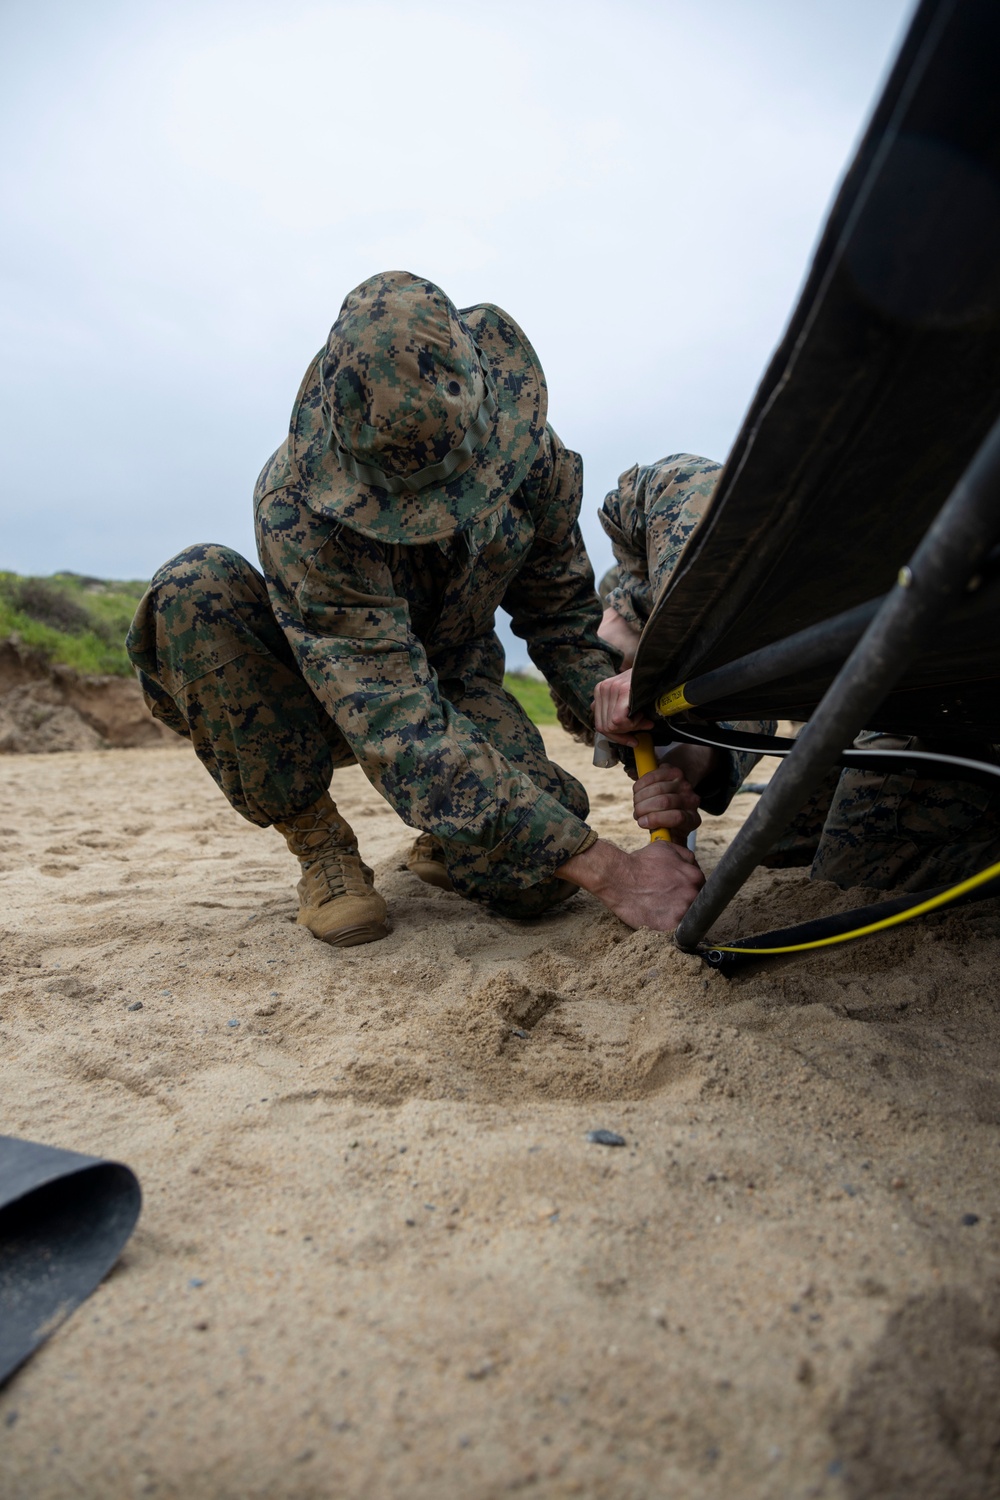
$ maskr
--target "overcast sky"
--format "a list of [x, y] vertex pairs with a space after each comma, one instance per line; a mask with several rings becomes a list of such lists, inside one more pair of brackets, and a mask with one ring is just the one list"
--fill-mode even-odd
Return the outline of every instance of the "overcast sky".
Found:
[[827, 206], [913, 7], [910, 0], [550, 0], [424, 4], [281, 0], [0, 0], [2, 272], [3, 424], [0, 566], [39, 574], [65, 568], [110, 577], [144, 577], [191, 541], [224, 541], [254, 559], [250, 497], [257, 472], [284, 435], [298, 382], [351, 287], [376, 270], [403, 267], [437, 281], [459, 305], [491, 300], [511, 312], [535, 345], [549, 380], [551, 422], [585, 460], [585, 533], [598, 573], [611, 561], [595, 509], [622, 469], [682, 449], [723, 459], [793, 304]]

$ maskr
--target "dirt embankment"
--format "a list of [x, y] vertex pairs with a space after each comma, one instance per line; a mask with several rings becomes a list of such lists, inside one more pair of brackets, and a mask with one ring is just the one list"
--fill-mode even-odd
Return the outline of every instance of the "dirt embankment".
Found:
[[69, 668], [49, 663], [42, 653], [26, 647], [14, 636], [0, 641], [0, 753], [37, 753], [183, 745], [184, 741], [153, 719], [146, 707], [136, 680], [114, 676], [84, 677]]

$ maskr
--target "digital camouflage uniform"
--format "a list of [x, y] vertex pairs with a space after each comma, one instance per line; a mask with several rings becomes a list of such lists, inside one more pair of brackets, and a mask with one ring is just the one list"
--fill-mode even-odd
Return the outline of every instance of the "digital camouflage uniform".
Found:
[[[839, 774], [826, 817], [821, 822], [822, 808], [816, 819], [818, 846], [810, 870], [812, 878], [831, 880], [841, 886], [865, 885], [880, 889], [922, 890], [962, 880], [1000, 859], [1000, 792], [970, 782], [921, 776], [910, 772], [887, 773], [846, 769]], [[858, 748], [941, 750], [995, 763], [997, 748], [986, 744], [960, 745], [865, 732], [856, 741]]]
[[[849, 769], [831, 774], [767, 858], [770, 865], [810, 865], [811, 878], [833, 881], [844, 888], [863, 884], [878, 889], [920, 890], [966, 878], [1000, 859], [1000, 793], [972, 783], [926, 778], [908, 772], [887, 774]], [[654, 465], [632, 468], [607, 497], [599, 517], [613, 544], [618, 569], [604, 600], [640, 631], [705, 513], [721, 468], [692, 455], [673, 455]], [[736, 787], [748, 775], [758, 757], [731, 754], [727, 770], [704, 791], [701, 804], [709, 813], [722, 811]], [[950, 748], [866, 731], [857, 740], [858, 748]], [[995, 762], [995, 746], [950, 744], [953, 752]], [[748, 721], [732, 727], [773, 734], [774, 722]]]
[[[547, 391], [537, 359], [516, 323], [486, 304], [457, 312], [434, 285], [398, 272], [370, 279], [349, 296], [328, 342], [306, 371], [292, 414], [289, 436], [264, 467], [255, 492], [257, 542], [263, 577], [238, 554], [219, 546], [190, 547], [159, 570], [140, 606], [128, 641], [152, 713], [186, 737], [234, 807], [259, 827], [286, 821], [325, 791], [336, 767], [356, 763], [406, 822], [438, 840], [455, 890], [511, 916], [534, 915], [572, 891], [553, 871], [594, 842], [584, 787], [547, 757], [538, 731], [503, 685], [504, 653], [493, 627], [501, 605], [563, 706], [583, 727], [591, 722], [595, 683], [616, 671], [615, 658], [596, 636], [601, 612], [578, 524], [583, 465], [546, 424]], [[422, 385], [416, 397], [397, 377], [400, 332], [391, 315], [400, 298], [408, 299], [409, 337], [417, 341]], [[443, 346], [450, 361], [467, 358], [461, 381], [442, 378]], [[465, 385], [475, 389], [478, 412], [461, 409]]]
[[[723, 467], [715, 462], [690, 454], [673, 454], [650, 465], [636, 465], [621, 476], [617, 488], [606, 496], [598, 516], [611, 541], [616, 563], [616, 577], [601, 579], [605, 606], [613, 609], [635, 630], [641, 632], [652, 613], [653, 606], [676, 569], [689, 542], [704, 517]], [[724, 753], [718, 770], [698, 787], [702, 809], [712, 814], [721, 814], [760, 757], [752, 754]], [[742, 721], [733, 727], [756, 733], [774, 733], [774, 721]]]

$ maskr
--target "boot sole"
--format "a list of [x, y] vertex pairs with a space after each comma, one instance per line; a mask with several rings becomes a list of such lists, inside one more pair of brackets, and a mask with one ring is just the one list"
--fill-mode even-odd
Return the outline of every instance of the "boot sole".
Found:
[[320, 937], [316, 933], [320, 940], [332, 946], [345, 947], [360, 945], [382, 939], [389, 935], [390, 928], [385, 925], [362, 924], [354, 927], [340, 929]]
[[408, 870], [424, 883], [431, 885], [446, 891], [453, 891], [454, 887], [446, 871], [439, 865], [427, 863], [418, 863], [407, 866]]

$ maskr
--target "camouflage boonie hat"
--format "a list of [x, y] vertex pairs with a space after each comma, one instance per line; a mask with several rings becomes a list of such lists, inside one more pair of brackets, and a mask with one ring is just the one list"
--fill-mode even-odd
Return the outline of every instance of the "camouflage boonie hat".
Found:
[[293, 410], [289, 446], [292, 465], [305, 485], [307, 506], [381, 542], [417, 544], [446, 539], [485, 517], [523, 482], [545, 428], [548, 390], [536, 354], [518, 326], [503, 311], [486, 303], [459, 311], [435, 284], [406, 272], [394, 271], [370, 277], [347, 296], [326, 345], [309, 367]]

